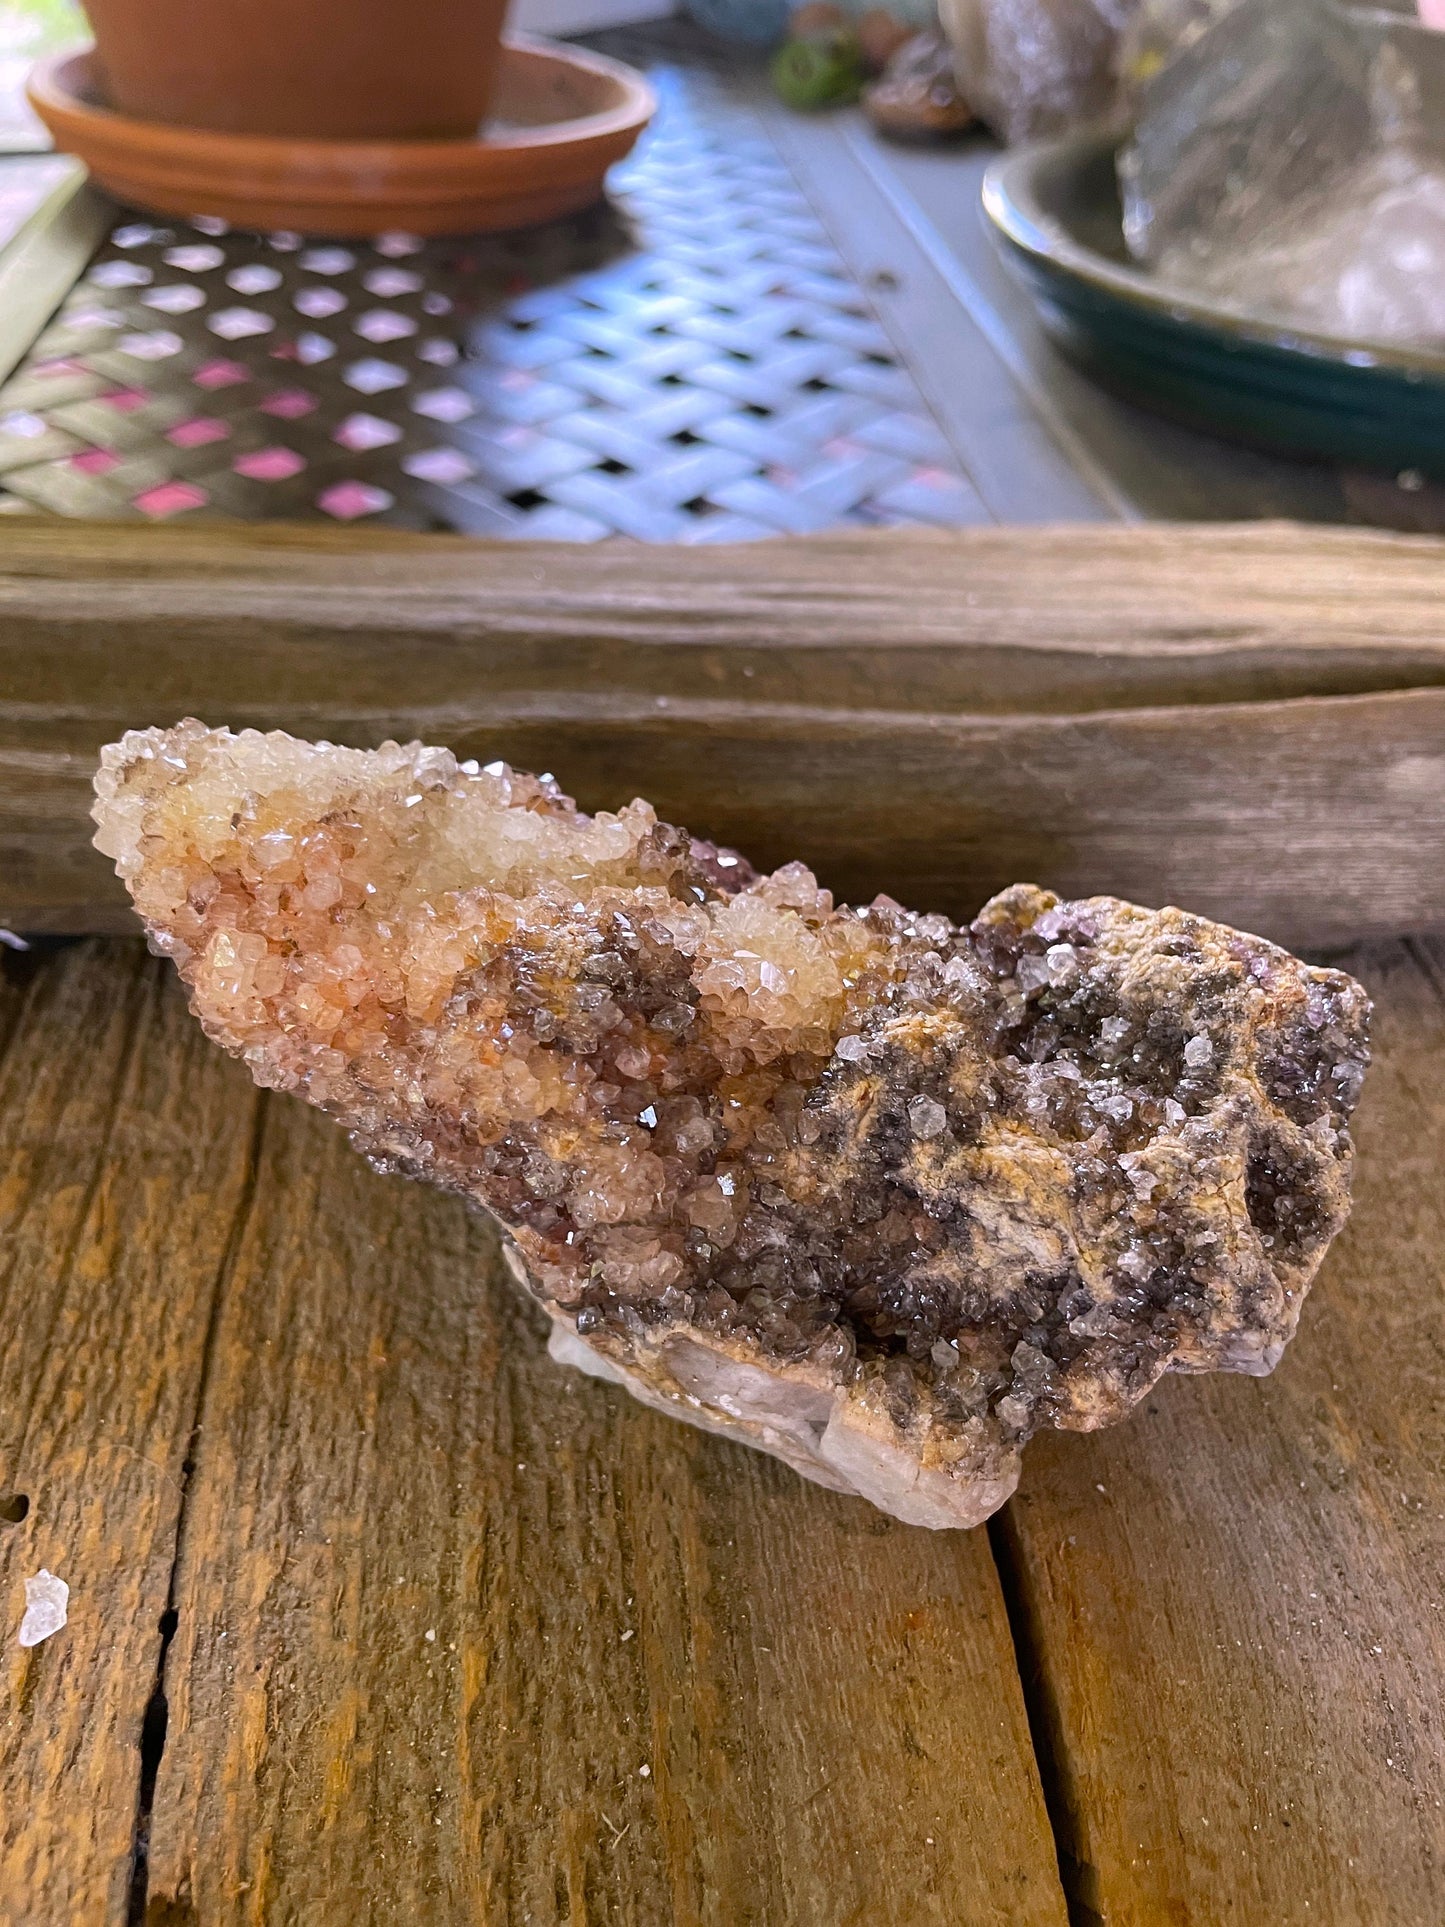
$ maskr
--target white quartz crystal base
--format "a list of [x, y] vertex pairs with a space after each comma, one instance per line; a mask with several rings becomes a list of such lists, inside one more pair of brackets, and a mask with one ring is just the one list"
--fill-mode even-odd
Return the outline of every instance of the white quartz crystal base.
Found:
[[842, 1389], [814, 1383], [793, 1368], [768, 1369], [733, 1357], [702, 1334], [668, 1334], [647, 1371], [625, 1366], [581, 1338], [567, 1320], [554, 1316], [548, 1350], [554, 1360], [622, 1386], [646, 1405], [711, 1432], [727, 1436], [778, 1457], [804, 1477], [833, 1490], [861, 1497], [905, 1523], [939, 1529], [976, 1527], [1004, 1503], [1017, 1485], [1017, 1458], [1004, 1477], [983, 1480], [921, 1465], [912, 1453], [892, 1439]]

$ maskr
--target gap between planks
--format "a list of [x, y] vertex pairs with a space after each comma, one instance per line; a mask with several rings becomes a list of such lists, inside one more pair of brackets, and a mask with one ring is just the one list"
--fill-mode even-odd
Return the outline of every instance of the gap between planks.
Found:
[[164, 1754], [168, 1723], [168, 1703], [165, 1690], [168, 1660], [178, 1624], [176, 1585], [184, 1548], [195, 1456], [213, 1359], [218, 1321], [226, 1288], [254, 1204], [261, 1149], [271, 1094], [262, 1089], [257, 1094], [245, 1169], [235, 1215], [211, 1299], [188, 1438], [187, 1455], [181, 1466], [181, 1488], [164, 1610], [160, 1623], [161, 1642], [156, 1664], [154, 1684], [142, 1718], [136, 1822], [131, 1847], [126, 1927], [146, 1927], [149, 1878], [149, 1839], [156, 1786]]
[[1436, 940], [1359, 947], [1333, 960], [1360, 977], [1376, 1000], [1375, 1057], [1353, 1127], [1358, 1149], [1353, 1215], [1330, 1251], [1281, 1370], [1265, 1381], [1220, 1375], [1157, 1388], [1123, 1426], [1083, 1438], [1043, 1435], [1032, 1445], [1019, 1493], [997, 1525], [1034, 1733], [1073, 1915], [1079, 1924], [1271, 1927], [1434, 1927], [1445, 1915], [1445, 1408], [1440, 1401], [1445, 1235], [1445, 948]]
[[1077, 1819], [1080, 1796], [1075, 1776], [1071, 1771], [1068, 1733], [1049, 1680], [1045, 1662], [1045, 1633], [1028, 1593], [1013, 1528], [1012, 1501], [987, 1522], [986, 1529], [1010, 1629], [1033, 1752], [1057, 1859], [1058, 1875], [1070, 1927], [1105, 1927], [1104, 1917], [1086, 1899], [1087, 1870], [1080, 1853]]
[[82, 946], [9, 963], [3, 1013], [9, 1034], [0, 1066], [0, 1270], [0, 1454], [8, 1481], [31, 1502], [0, 1534], [0, 1565], [8, 1608], [23, 1576], [44, 1565], [71, 1584], [70, 1619], [61, 1641], [0, 1653], [0, 1750], [7, 1792], [0, 1802], [0, 1921], [36, 1927], [47, 1919], [123, 1919], [133, 1843], [143, 1694], [160, 1638], [157, 1622], [173, 1557], [183, 1452], [207, 1307], [213, 1302], [237, 1173], [221, 1119], [248, 1121], [255, 1101], [197, 1034], [161, 968], [131, 946]]

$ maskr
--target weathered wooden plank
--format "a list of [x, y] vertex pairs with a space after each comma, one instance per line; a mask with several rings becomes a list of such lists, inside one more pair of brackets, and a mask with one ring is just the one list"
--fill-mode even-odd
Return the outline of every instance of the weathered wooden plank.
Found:
[[120, 525], [14, 519], [0, 541], [0, 719], [6, 732], [130, 706], [158, 679], [158, 700], [201, 689], [217, 698], [260, 701], [259, 670], [282, 677], [282, 703], [333, 703], [340, 669], [357, 712], [433, 708], [483, 692], [564, 690], [965, 713], [1061, 711], [1361, 692], [1441, 681], [1445, 656], [1439, 613], [1445, 542], [1432, 538], [1274, 523], [856, 531], [713, 548], [506, 541], [282, 524]]
[[0, 587], [0, 919], [31, 929], [129, 928], [121, 892], [88, 844], [88, 783], [98, 745], [125, 727], [183, 715], [370, 743], [392, 734], [440, 739], [466, 753], [555, 768], [588, 807], [647, 793], [661, 810], [772, 862], [801, 855], [849, 896], [877, 891], [960, 914], [1022, 876], [1077, 892], [1104, 888], [1152, 902], [1174, 899], [1294, 943], [1445, 925], [1445, 880], [1425, 841], [1445, 816], [1445, 764], [1439, 754], [1445, 659], [1438, 614], [1445, 546], [1427, 540], [1277, 528], [1006, 530], [820, 538], [711, 551], [517, 544], [271, 529], [120, 531], [58, 525], [7, 530]]
[[1036, 1700], [1051, 1741], [1056, 1815], [1062, 1820], [1080, 1918], [1118, 1924], [1434, 1927], [1445, 1915], [1445, 1361], [1441, 1314], [1445, 1264], [1445, 949], [1400, 947], [1346, 959], [1377, 993], [1376, 1059], [1359, 1116], [1357, 1207], [1305, 1309], [1301, 1333], [1272, 1380], [1199, 1379], [1162, 1385], [1130, 1426], [1086, 1440], [1060, 1438], [1036, 1444], [1005, 1530], [1037, 1660]]
[[220, 1315], [177, 1578], [178, 1629], [166, 1672], [171, 1721], [151, 1822], [150, 1904], [157, 1921], [330, 1923], [341, 1897], [356, 1922], [629, 1922], [655, 1927], [986, 1922], [1063, 1927], [1063, 1907], [997, 1583], [984, 1536], [926, 1535], [805, 1484], [776, 1464], [669, 1422], [548, 1362], [535, 1315], [499, 1273], [494, 1234], [455, 1201], [369, 1172], [328, 1122], [282, 1099], [268, 1111], [255, 1206]]
[[[610, 717], [562, 702], [546, 717], [503, 701], [465, 714], [398, 713], [358, 722], [340, 700], [328, 713], [204, 705], [207, 721], [286, 723], [299, 733], [364, 744], [416, 734], [487, 762], [500, 755], [526, 769], [553, 769], [585, 805], [614, 807], [644, 793], [665, 817], [737, 846], [766, 867], [801, 857], [843, 898], [864, 902], [882, 889], [908, 904], [967, 918], [996, 889], [1026, 879], [1074, 896], [1106, 891], [1150, 904], [1173, 902], [1297, 947], [1445, 926], [1445, 872], [1437, 859], [1445, 824], [1445, 690], [1039, 718], [941, 717], [671, 704], [665, 715], [621, 703]], [[121, 889], [88, 844], [92, 747], [80, 756], [0, 751], [0, 920], [22, 929], [131, 928]]]
[[[203, 1041], [170, 974], [134, 944], [78, 947], [39, 965], [0, 1066], [0, 1486], [7, 1498], [0, 1530], [0, 1676], [0, 1921], [22, 1924], [126, 1921], [141, 1765], [141, 1724], [156, 1678], [188, 1445], [197, 1408], [208, 1319], [224, 1251], [245, 1190], [251, 1118], [259, 1101], [243, 1074]], [[71, 1585], [68, 1627], [29, 1652], [14, 1645], [24, 1601], [22, 1580], [45, 1566]]]

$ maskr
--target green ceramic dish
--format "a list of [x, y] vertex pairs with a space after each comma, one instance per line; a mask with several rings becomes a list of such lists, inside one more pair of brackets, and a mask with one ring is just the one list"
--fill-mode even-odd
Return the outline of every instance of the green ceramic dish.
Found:
[[1093, 131], [1029, 147], [1003, 157], [988, 170], [983, 187], [984, 210], [1006, 258], [1031, 290], [1045, 326], [1059, 345], [1099, 380], [1164, 413], [1260, 446], [1399, 472], [1407, 469], [1445, 480], [1445, 356], [1303, 333], [1166, 286], [1130, 262], [1125, 248], [1114, 163], [1115, 139]]

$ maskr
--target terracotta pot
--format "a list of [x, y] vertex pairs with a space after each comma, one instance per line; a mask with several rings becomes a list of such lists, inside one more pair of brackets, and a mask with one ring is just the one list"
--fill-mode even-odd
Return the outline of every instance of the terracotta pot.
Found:
[[215, 131], [319, 139], [466, 138], [487, 113], [507, 0], [85, 0], [97, 47], [100, 82], [108, 104], [135, 118]]
[[322, 141], [171, 127], [122, 115], [99, 103], [91, 50], [44, 59], [31, 71], [27, 95], [60, 149], [84, 160], [94, 180], [125, 204], [168, 215], [215, 214], [243, 228], [366, 237], [393, 228], [424, 235], [493, 231], [556, 218], [599, 199], [608, 167], [631, 149], [656, 106], [648, 81], [630, 68], [579, 48], [510, 37], [501, 44], [495, 106], [499, 125], [484, 138], [404, 141]]

